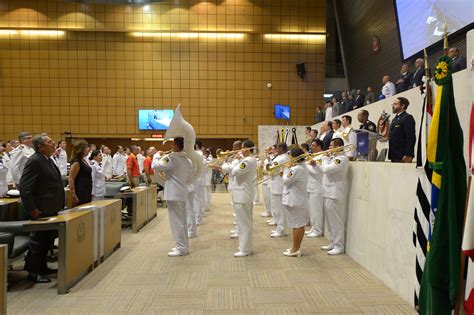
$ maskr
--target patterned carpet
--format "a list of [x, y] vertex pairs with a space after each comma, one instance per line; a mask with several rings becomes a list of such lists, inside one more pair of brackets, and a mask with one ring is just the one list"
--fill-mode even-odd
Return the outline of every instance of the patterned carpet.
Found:
[[122, 247], [65, 295], [57, 296], [55, 283], [34, 286], [23, 280], [27, 274], [23, 272], [13, 272], [10, 276], [13, 288], [8, 294], [8, 314], [62, 314], [66, 313], [123, 314], [322, 314], [332, 313], [373, 314], [415, 314], [411, 307], [367, 271], [345, 255], [330, 257], [318, 248], [326, 243], [325, 239], [304, 239], [302, 244], [303, 254], [302, 258], [288, 258], [281, 254], [291, 243], [291, 236], [272, 240], [269, 235], [271, 229], [259, 215], [263, 206], [254, 207], [254, 256], [234, 259], [233, 255], [237, 247], [237, 240], [229, 239], [229, 230], [234, 227], [229, 194], [215, 192], [211, 209], [206, 215], [204, 223], [198, 230], [199, 237], [190, 240], [190, 255], [176, 258], [168, 258], [166, 254], [173, 245], [166, 209], [158, 209], [158, 217], [136, 235], [125, 229], [122, 235]]

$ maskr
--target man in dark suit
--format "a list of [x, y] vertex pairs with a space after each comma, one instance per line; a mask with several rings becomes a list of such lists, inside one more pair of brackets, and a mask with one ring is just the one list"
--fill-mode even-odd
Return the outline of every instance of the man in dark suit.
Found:
[[[55, 153], [54, 143], [47, 134], [38, 134], [33, 139], [33, 145], [35, 152], [27, 161], [20, 180], [20, 194], [25, 211], [29, 213], [33, 220], [36, 219], [55, 215], [65, 207], [65, 196], [61, 174], [51, 157]], [[26, 259], [25, 268], [29, 273], [28, 279], [37, 283], [43, 283], [52, 281], [45, 275], [57, 272], [47, 267], [47, 252], [54, 234], [53, 231], [42, 231], [32, 233], [30, 247]]]
[[356, 109], [364, 106], [364, 100], [365, 98], [363, 94], [362, 94], [360, 89], [358, 89], [356, 93], [357, 93], [355, 98], [354, 101], [353, 105], [353, 109]]
[[320, 133], [321, 135], [320, 139], [323, 141], [323, 150], [325, 150], [329, 149], [329, 146], [331, 141], [333, 137], [334, 132], [332, 128], [332, 122], [330, 121], [325, 121], [321, 127]]
[[416, 69], [411, 79], [410, 86], [411, 87], [417, 87], [423, 85], [423, 81], [422, 81], [424, 74], [424, 61], [422, 58], [418, 58], [415, 62]]
[[367, 95], [365, 96], [364, 105], [367, 105], [376, 102], [376, 99], [374, 91], [372, 87], [373, 86], [368, 86], [367, 89]]
[[465, 69], [466, 67], [466, 58], [462, 56], [459, 56], [459, 49], [456, 47], [451, 47], [448, 52], [448, 56], [452, 59], [452, 73], [454, 73]]
[[397, 94], [405, 91], [409, 89], [411, 80], [412, 80], [413, 73], [409, 72], [409, 69], [407, 64], [402, 64], [401, 70], [400, 72], [400, 76], [396, 83], [396, 92]]
[[409, 104], [409, 100], [403, 97], [398, 97], [392, 105], [392, 110], [395, 116], [390, 127], [389, 150], [388, 157], [393, 162], [411, 163], [414, 156], [414, 149], [416, 140], [415, 129], [415, 121], [412, 115], [405, 112]]

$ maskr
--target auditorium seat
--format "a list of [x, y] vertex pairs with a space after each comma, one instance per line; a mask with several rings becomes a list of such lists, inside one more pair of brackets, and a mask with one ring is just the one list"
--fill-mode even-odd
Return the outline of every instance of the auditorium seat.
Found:
[[27, 233], [24, 232], [23, 228], [23, 224], [30, 221], [9, 221], [5, 222], [0, 222], [0, 244], [8, 244], [8, 264], [10, 264], [19, 258], [28, 250], [30, 242], [30, 238]]

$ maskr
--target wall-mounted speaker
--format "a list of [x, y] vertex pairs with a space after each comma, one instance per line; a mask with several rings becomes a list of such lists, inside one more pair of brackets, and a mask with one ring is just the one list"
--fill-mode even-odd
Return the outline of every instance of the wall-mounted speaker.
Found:
[[295, 66], [297, 66], [297, 72], [298, 76], [300, 76], [304, 81], [305, 77], [305, 73], [306, 75], [305, 68], [305, 64], [303, 63], [299, 63]]

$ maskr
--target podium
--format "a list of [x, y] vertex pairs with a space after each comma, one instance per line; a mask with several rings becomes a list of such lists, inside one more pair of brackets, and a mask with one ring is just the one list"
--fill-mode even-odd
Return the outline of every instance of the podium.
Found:
[[377, 141], [384, 139], [384, 137], [375, 132], [370, 131], [365, 129], [352, 129], [356, 133], [357, 141], [357, 152], [358, 160], [375, 161], [377, 160]]

